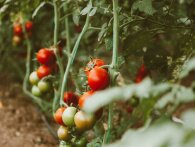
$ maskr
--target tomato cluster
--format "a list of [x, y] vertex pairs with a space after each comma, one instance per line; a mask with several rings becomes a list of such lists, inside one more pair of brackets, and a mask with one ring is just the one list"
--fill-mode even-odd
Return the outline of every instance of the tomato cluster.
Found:
[[55, 72], [58, 67], [56, 63], [56, 58], [53, 50], [48, 48], [43, 48], [39, 50], [36, 56], [38, 62], [41, 64], [36, 71], [34, 71], [30, 74], [29, 79], [30, 83], [33, 85], [31, 90], [32, 94], [39, 97], [43, 95], [42, 94], [49, 92], [54, 92], [52, 91], [51, 90], [51, 83], [47, 77], [53, 73]]
[[[13, 26], [13, 34], [14, 32], [13, 39], [13, 44], [15, 45], [19, 45], [21, 43], [24, 36], [23, 27], [22, 29], [22, 24], [17, 22], [17, 24], [16, 22]], [[30, 37], [32, 33], [33, 26], [33, 22], [31, 21], [27, 21], [25, 24], [25, 30], [27, 34], [28, 37]]]
[[69, 144], [69, 146], [81, 147], [85, 147], [87, 143], [87, 139], [82, 134], [93, 127], [97, 119], [95, 115], [91, 114], [88, 114], [83, 111], [79, 109], [78, 104], [80, 98], [74, 93], [69, 91], [64, 93], [64, 102], [69, 106], [67, 107], [62, 107], [58, 108], [54, 115], [54, 119], [56, 122], [56, 123], [60, 125], [59, 130], [58, 128], [57, 134], [59, 139], [65, 141]]
[[37, 74], [40, 79], [41, 79], [47, 76], [52, 74], [55, 70], [57, 68], [56, 59], [55, 55], [53, 50], [48, 48], [43, 48], [39, 50], [36, 56], [37, 60], [41, 65], [37, 70]]
[[47, 80], [40, 80], [40, 78], [38, 76], [36, 71], [34, 71], [30, 74], [29, 79], [29, 80], [32, 85], [32, 87], [31, 91], [33, 95], [39, 97], [48, 92], [49, 91], [50, 93], [51, 87], [51, 83]]
[[[91, 90], [88, 91], [79, 97], [75, 93], [71, 92], [65, 92], [64, 95], [64, 102], [69, 106], [67, 107], [62, 107], [57, 110], [54, 115], [55, 120], [60, 126], [57, 133], [60, 140], [64, 140], [65, 141], [71, 146], [81, 147], [85, 147], [87, 142], [86, 137], [84, 137], [80, 138], [79, 135], [92, 128], [94, 125], [97, 119], [98, 119], [102, 116], [103, 110], [103, 109], [98, 110], [95, 114], [88, 114], [82, 110], [84, 104], [87, 99], [95, 93], [95, 91], [104, 89], [108, 86], [110, 81], [109, 76], [108, 70], [101, 67], [105, 65], [105, 62], [101, 59], [92, 59], [87, 65], [85, 69], [86, 74], [88, 82], [88, 84]], [[48, 60], [46, 63], [49, 64]], [[75, 136], [75, 138], [73, 137], [71, 136]]]

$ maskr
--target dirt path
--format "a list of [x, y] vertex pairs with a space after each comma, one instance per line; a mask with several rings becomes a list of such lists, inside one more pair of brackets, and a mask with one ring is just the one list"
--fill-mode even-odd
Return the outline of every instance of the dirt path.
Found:
[[35, 106], [23, 95], [21, 90], [18, 85], [8, 86], [7, 86], [0, 84], [0, 147], [58, 147], [56, 140], [52, 137], [46, 127], [41, 118], [40, 114], [37, 110]]

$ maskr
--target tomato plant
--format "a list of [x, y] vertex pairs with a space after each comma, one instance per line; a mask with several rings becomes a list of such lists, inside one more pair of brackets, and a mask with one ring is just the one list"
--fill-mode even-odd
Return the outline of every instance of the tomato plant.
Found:
[[[1, 2], [2, 6], [0, 10], [0, 54], [1, 64], [0, 69], [23, 79], [23, 90], [41, 109], [48, 116], [54, 115], [54, 119], [60, 127], [56, 133], [60, 140], [60, 147], [70, 146], [107, 147], [113, 147], [117, 146], [132, 147], [142, 146], [148, 143], [150, 147], [165, 146], [170, 147], [171, 145], [181, 147], [189, 146], [194, 143], [192, 130], [185, 127], [195, 128], [190, 118], [194, 118], [192, 112], [179, 111], [179, 107], [188, 104], [193, 105], [194, 97], [194, 73], [195, 68], [194, 51], [195, 46], [194, 39], [195, 35], [194, 8], [195, 4], [193, 0], [183, 1], [158, 1], [146, 0], [124, 1], [114, 0], [110, 1], [102, 0], [97, 1], [91, 0], [51, 1], [31, 0], [31, 6], [27, 5], [30, 0], [25, 1]], [[180, 136], [188, 136], [188, 140]], [[142, 143], [139, 138], [145, 138]], [[181, 123], [179, 128], [176, 123]]]

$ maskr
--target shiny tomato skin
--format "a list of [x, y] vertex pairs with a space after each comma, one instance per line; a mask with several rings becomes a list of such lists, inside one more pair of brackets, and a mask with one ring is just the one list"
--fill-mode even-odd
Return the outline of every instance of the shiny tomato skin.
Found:
[[109, 79], [109, 75], [107, 71], [107, 70], [104, 69], [99, 67], [97, 67], [93, 68], [89, 73], [88, 78], [88, 83], [91, 89], [95, 91], [104, 89], [108, 86], [110, 81]]
[[42, 78], [47, 76], [51, 74], [52, 72], [52, 68], [49, 66], [44, 65], [40, 66], [37, 70], [37, 74], [40, 80], [41, 78], [42, 80]]
[[58, 108], [54, 115], [54, 119], [56, 122], [57, 123], [60, 125], [64, 125], [62, 118], [62, 115], [64, 111], [66, 108], [64, 107], [60, 107], [62, 108]]
[[69, 132], [67, 127], [63, 126], [60, 126], [60, 127], [57, 132], [58, 137], [60, 140], [64, 140], [65, 141], [69, 140], [70, 136]]
[[30, 74], [29, 78], [29, 82], [34, 85], [35, 85], [39, 82], [39, 78], [36, 71], [34, 71]]
[[96, 58], [97, 59], [94, 59], [89, 62], [88, 63], [85, 69], [85, 72], [88, 77], [88, 73], [89, 75], [90, 70], [97, 66], [97, 67], [101, 67], [101, 66], [105, 65], [105, 64], [104, 60]]
[[24, 35], [23, 34], [22, 24], [21, 26], [21, 24], [15, 24], [13, 30], [15, 35], [20, 36]]
[[37, 61], [41, 64], [48, 65], [54, 64], [55, 60], [55, 56], [54, 51], [46, 48], [43, 48], [39, 50], [36, 56], [37, 57]]
[[64, 102], [70, 106], [70, 105], [77, 106], [78, 104], [79, 97], [75, 94], [72, 92], [65, 92], [64, 95]]
[[75, 115], [74, 117], [74, 121], [77, 129], [80, 131], [88, 130], [89, 129], [93, 126], [95, 122], [95, 118], [94, 115], [90, 114], [88, 114], [82, 111], [78, 111]]
[[35, 85], [34, 84], [31, 90], [32, 94], [35, 96], [40, 97], [42, 94], [39, 88]]
[[65, 125], [69, 127], [72, 126], [76, 125], [75, 124], [74, 121], [74, 117], [76, 113], [77, 109], [74, 107], [67, 107], [65, 111], [64, 111], [62, 115], [62, 119]]
[[147, 68], [146, 68], [144, 64], [142, 64], [138, 70], [138, 71], [136, 75], [135, 83], [139, 83], [147, 76], [149, 72]]
[[94, 94], [94, 91], [87, 91], [89, 92], [85, 92], [79, 99], [79, 103], [78, 104], [81, 109], [82, 109], [83, 106], [86, 99], [87, 99]]
[[41, 81], [38, 82], [38, 87], [40, 90], [40, 91], [44, 93], [50, 90], [51, 88], [51, 83], [50, 82], [41, 80]]
[[33, 26], [33, 22], [31, 21], [27, 21], [25, 24], [25, 28], [27, 32], [30, 32], [32, 30]]

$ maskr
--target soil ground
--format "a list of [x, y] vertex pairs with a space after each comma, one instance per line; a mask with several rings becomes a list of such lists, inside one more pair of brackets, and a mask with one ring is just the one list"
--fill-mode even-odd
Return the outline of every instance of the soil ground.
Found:
[[15, 84], [11, 86], [4, 84], [3, 85], [1, 81], [0, 86], [0, 147], [57, 147], [58, 142], [54, 138], [49, 132], [46, 126], [42, 120], [41, 115], [36, 106], [32, 104], [28, 97], [24, 95], [21, 89], [19, 84]]

